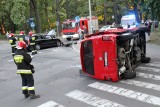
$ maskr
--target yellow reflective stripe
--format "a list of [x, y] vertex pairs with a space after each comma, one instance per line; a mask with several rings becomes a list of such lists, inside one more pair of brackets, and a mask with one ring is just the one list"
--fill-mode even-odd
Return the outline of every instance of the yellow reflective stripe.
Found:
[[24, 58], [22, 55], [15, 55], [14, 58], [15, 62], [18, 63], [22, 63], [22, 62]]
[[34, 90], [34, 87], [28, 87], [28, 90]]
[[14, 54], [16, 53], [11, 53]]
[[22, 87], [22, 90], [28, 90], [28, 88], [29, 87], [26, 86]]
[[17, 45], [12, 45], [10, 46], [15, 47]]
[[32, 40], [35, 40], [35, 37], [32, 37]]
[[30, 45], [35, 45], [35, 43], [30, 43]]
[[13, 40], [9, 40], [10, 43], [13, 43]]
[[31, 70], [17, 70], [17, 74], [32, 74]]

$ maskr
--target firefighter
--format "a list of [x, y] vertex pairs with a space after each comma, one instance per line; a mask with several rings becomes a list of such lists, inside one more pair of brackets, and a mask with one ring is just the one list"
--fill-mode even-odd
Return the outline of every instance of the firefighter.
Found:
[[20, 31], [18, 39], [18, 41], [24, 41], [28, 46], [28, 38], [26, 37], [25, 36], [23, 31]]
[[35, 47], [35, 36], [34, 36], [32, 31], [30, 31], [29, 34], [30, 38], [29, 36], [29, 42], [30, 48], [32, 52], [32, 55], [37, 54], [37, 51]]
[[9, 37], [8, 39], [10, 44], [11, 44], [12, 50], [12, 56], [14, 56], [16, 49], [16, 38], [15, 38], [13, 33], [11, 33], [10, 32]]
[[40, 96], [35, 94], [34, 85], [34, 79], [32, 74], [35, 72], [34, 69], [33, 65], [30, 64], [32, 60], [31, 55], [27, 54], [26, 48], [27, 46], [25, 42], [23, 41], [19, 41], [18, 44], [17, 49], [15, 53], [14, 58], [15, 63], [17, 66], [17, 74], [20, 74], [22, 79], [22, 93], [23, 93], [25, 98], [31, 97], [29, 98], [34, 99], [41, 97]]

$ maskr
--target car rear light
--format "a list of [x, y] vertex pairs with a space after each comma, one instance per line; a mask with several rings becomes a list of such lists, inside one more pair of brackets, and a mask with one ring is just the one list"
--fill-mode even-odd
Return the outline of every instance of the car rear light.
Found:
[[104, 41], [112, 41], [112, 37], [110, 36], [103, 36], [102, 39]]
[[104, 52], [104, 65], [107, 66], [108, 66], [108, 56], [107, 52]]

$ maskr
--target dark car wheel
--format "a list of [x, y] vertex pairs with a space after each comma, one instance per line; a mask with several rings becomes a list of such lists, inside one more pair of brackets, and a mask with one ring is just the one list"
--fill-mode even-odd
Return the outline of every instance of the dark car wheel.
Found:
[[36, 45], [35, 47], [37, 51], [40, 50], [40, 45]]

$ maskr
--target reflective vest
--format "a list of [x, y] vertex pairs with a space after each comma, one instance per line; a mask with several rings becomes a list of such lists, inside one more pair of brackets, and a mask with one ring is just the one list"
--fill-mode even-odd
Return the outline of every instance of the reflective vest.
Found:
[[9, 39], [8, 39], [10, 44], [11, 44], [12, 47], [16, 47], [16, 41], [15, 37], [9, 37]]
[[30, 41], [30, 45], [35, 45], [35, 38], [36, 40], [35, 36], [30, 36], [29, 39]]
[[14, 59], [15, 64], [16, 62], [17, 68], [17, 74], [32, 74], [31, 68], [30, 64], [32, 60], [30, 55], [28, 54], [27, 53], [24, 49], [19, 49], [15, 52]]

